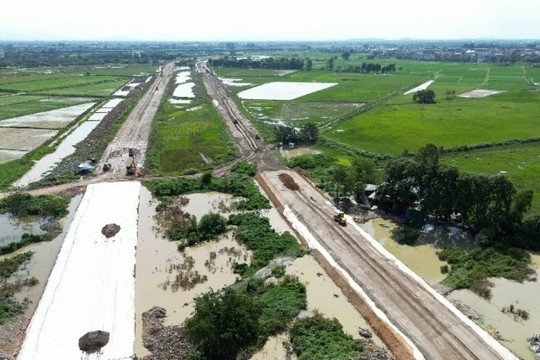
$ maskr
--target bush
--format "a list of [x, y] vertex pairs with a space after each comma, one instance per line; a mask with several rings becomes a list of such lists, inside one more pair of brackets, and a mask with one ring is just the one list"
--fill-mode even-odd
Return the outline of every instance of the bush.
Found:
[[38, 216], [59, 218], [68, 214], [68, 206], [71, 199], [52, 195], [44, 195], [32, 196], [27, 193], [17, 192], [8, 196], [0, 201], [0, 213], [9, 213], [17, 217], [22, 217], [31, 215]]
[[415, 228], [407, 227], [397, 227], [392, 230], [392, 236], [397, 243], [407, 245], [412, 245], [416, 243], [421, 234], [421, 231]]

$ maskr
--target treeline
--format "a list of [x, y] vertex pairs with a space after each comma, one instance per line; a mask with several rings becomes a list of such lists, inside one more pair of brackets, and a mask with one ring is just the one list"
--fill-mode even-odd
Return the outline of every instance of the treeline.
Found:
[[402, 214], [412, 207], [421, 212], [424, 216], [431, 215], [438, 221], [455, 223], [468, 228], [477, 235], [477, 239], [486, 245], [495, 243], [506, 246], [513, 246], [532, 249], [539, 249], [540, 217], [524, 219], [524, 215], [530, 209], [533, 196], [532, 190], [517, 192], [512, 183], [503, 175], [471, 174], [461, 174], [457, 168], [439, 163], [439, 150], [434, 144], [428, 144], [419, 151], [415, 159], [401, 157], [388, 161], [385, 170], [385, 180], [378, 189], [377, 196], [380, 205], [385, 205], [393, 211]]
[[163, 51], [148, 52], [138, 51], [95, 51], [65, 52], [54, 50], [47, 50], [31, 51], [27, 49], [21, 51], [17, 50], [4, 50], [4, 57], [0, 57], [0, 68], [13, 67], [27, 67], [58, 66], [81, 65], [94, 65], [115, 63], [118, 64], [157, 64], [162, 60], [174, 60], [179, 55]]
[[300, 70], [304, 68], [305, 60], [294, 58], [288, 58], [284, 57], [276, 58], [271, 57], [259, 59], [256, 60], [251, 58], [239, 58], [226, 56], [218, 59], [209, 59], [207, 63], [211, 66], [220, 67], [229, 67], [255, 69], [268, 69], [291, 70]]
[[377, 63], [367, 63], [363, 62], [360, 66], [356, 65], [350, 65], [346, 67], [341, 69], [342, 72], [349, 72], [369, 74], [374, 73], [379, 73], [383, 74], [390, 73], [394, 73], [396, 70], [396, 64], [394, 63], [383, 66]]

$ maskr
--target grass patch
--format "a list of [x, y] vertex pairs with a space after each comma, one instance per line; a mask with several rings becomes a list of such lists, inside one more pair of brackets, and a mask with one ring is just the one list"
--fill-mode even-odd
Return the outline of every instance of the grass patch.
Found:
[[235, 237], [249, 249], [253, 251], [253, 257], [251, 263], [248, 267], [242, 267], [242, 275], [247, 276], [266, 266], [275, 258], [281, 256], [301, 256], [303, 253], [301, 246], [293, 235], [288, 232], [278, 234], [271, 226], [268, 218], [249, 212], [246, 213], [234, 214], [230, 215], [228, 223], [236, 226]]
[[[197, 96], [189, 106], [177, 107], [165, 99], [161, 104], [152, 127], [145, 166], [153, 170], [155, 174], [179, 175], [190, 169], [209, 169], [215, 166], [234, 159], [236, 155], [228, 130], [223, 120], [206, 93], [199, 74], [192, 74], [196, 85], [194, 91]], [[168, 89], [169, 94], [174, 89], [171, 84]]]
[[299, 360], [344, 360], [356, 358], [363, 350], [363, 344], [359, 341], [344, 333], [342, 326], [336, 319], [330, 319], [324, 318], [321, 314], [317, 314], [311, 317], [299, 319], [295, 321], [290, 332], [290, 337], [293, 348]]
[[496, 249], [491, 247], [485, 248], [476, 247], [468, 251], [457, 248], [446, 248], [438, 252], [438, 256], [441, 261], [446, 261], [451, 265], [450, 272], [443, 282], [455, 289], [467, 288], [488, 299], [491, 295], [490, 289], [492, 285], [487, 279], [491, 277], [500, 277], [521, 282], [525, 280], [535, 272], [530, 266], [531, 260], [529, 253], [520, 250], [508, 249]]
[[36, 216], [60, 218], [68, 214], [68, 207], [70, 202], [69, 198], [52, 195], [43, 195], [33, 196], [27, 193], [16, 192], [0, 200], [0, 213], [9, 213], [18, 218], [29, 216]]

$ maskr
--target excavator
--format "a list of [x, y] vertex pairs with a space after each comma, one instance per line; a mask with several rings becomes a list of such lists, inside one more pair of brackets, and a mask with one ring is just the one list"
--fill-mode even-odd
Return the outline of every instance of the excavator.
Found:
[[135, 175], [137, 170], [136, 165], [134, 153], [134, 150], [130, 148], [129, 151], [129, 157], [128, 162], [126, 168], [126, 175]]
[[334, 215], [334, 221], [336, 221], [339, 225], [344, 226], [346, 226], [347, 222], [345, 216], [346, 215], [342, 212], [338, 213], [339, 214]]

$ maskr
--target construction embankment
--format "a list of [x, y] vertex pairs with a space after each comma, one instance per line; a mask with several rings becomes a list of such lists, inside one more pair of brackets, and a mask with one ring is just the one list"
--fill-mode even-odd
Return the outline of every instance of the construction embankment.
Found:
[[[27, 332], [18, 360], [45, 360], [104, 359], [111, 360], [132, 359], [135, 336], [135, 307], [134, 303], [135, 285], [135, 260], [137, 240], [137, 229], [140, 182], [94, 183], [88, 186], [74, 217]], [[90, 332], [108, 332], [108, 342], [97, 349], [81, 351], [79, 339]]]
[[[267, 171], [257, 175], [258, 182], [300, 239], [360, 313], [397, 359], [518, 359], [512, 353], [460, 312], [451, 304], [362, 230], [349, 217], [347, 226], [340, 226], [333, 221], [332, 217], [337, 211], [330, 201], [307, 180], [293, 170]], [[279, 178], [285, 175], [295, 182], [294, 186], [289, 186]]]

